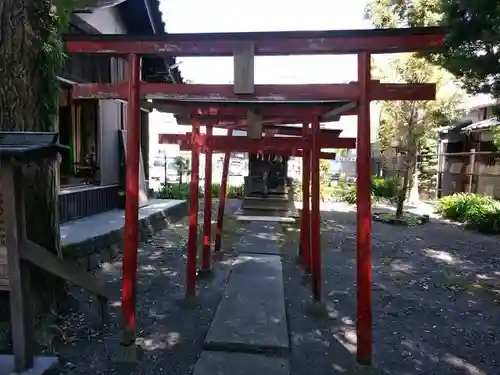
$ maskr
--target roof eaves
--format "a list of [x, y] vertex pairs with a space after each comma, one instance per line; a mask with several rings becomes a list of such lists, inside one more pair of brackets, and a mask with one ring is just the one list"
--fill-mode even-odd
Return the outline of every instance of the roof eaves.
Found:
[[[152, 21], [154, 22], [154, 27], [158, 32], [160, 34], [167, 34], [165, 22], [163, 20], [163, 14], [160, 9], [160, 0], [142, 0], [145, 2], [145, 6], [150, 9]], [[170, 73], [173, 83], [183, 83], [183, 79], [178, 66], [172, 69], [169, 67], [175, 65], [176, 63], [175, 57], [169, 57], [165, 59], [166, 68], [170, 69]]]
[[496, 126], [500, 125], [500, 121], [498, 118], [494, 117], [495, 118], [492, 118], [477, 122], [471, 124], [467, 126], [462, 129], [462, 132], [472, 132], [485, 130]]

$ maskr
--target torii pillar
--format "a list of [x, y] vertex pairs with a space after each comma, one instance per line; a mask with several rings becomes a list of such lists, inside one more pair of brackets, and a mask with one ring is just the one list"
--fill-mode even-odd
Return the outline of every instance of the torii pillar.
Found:
[[357, 362], [364, 365], [370, 365], [372, 361], [372, 305], [371, 290], [372, 286], [371, 241], [372, 232], [371, 197], [371, 153], [370, 130], [370, 104], [369, 87], [371, 72], [371, 58], [369, 53], [363, 52], [358, 55], [358, 80], [360, 87], [361, 97], [359, 103], [359, 108], [357, 128], [357, 158], [356, 162], [357, 176], [357, 290], [357, 319], [356, 323], [357, 343]]

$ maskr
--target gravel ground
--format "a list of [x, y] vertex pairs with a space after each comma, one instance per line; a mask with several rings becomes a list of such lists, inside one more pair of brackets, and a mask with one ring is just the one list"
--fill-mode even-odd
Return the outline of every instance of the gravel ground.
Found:
[[[433, 220], [428, 224], [408, 228], [396, 227], [380, 223], [373, 223], [374, 335], [374, 355], [376, 366], [386, 374], [408, 375], [427, 374], [500, 375], [500, 256], [497, 250], [499, 238], [479, 234]], [[187, 236], [187, 217], [174, 226], [159, 233], [141, 247], [138, 298], [139, 343], [144, 349], [145, 358], [134, 366], [115, 366], [108, 360], [119, 344], [119, 294], [121, 263], [117, 261], [102, 268], [103, 272], [110, 280], [118, 299], [112, 303], [110, 324], [100, 331], [94, 331], [85, 313], [75, 314], [59, 328], [62, 341], [55, 348], [59, 352], [64, 374], [118, 374], [157, 374], [188, 375], [196, 363], [201, 347], [226, 283], [230, 262], [222, 262], [217, 265], [215, 279], [199, 283], [199, 306], [193, 309], [182, 308], [178, 303], [184, 295], [185, 244]], [[354, 368], [355, 332], [355, 214], [349, 206], [337, 203], [322, 215], [322, 236], [324, 288], [328, 317], [319, 317], [310, 313], [310, 286], [302, 281], [300, 268], [296, 263], [298, 236], [297, 226], [283, 228], [280, 242], [284, 256], [285, 294], [291, 341], [291, 375], [328, 374], [351, 374]], [[228, 220], [226, 244], [235, 244], [246, 228]], [[231, 200], [227, 211], [234, 211], [240, 203]], [[87, 301], [88, 297], [83, 295], [80, 300]]]
[[[373, 222], [373, 276], [374, 356], [376, 366], [385, 373], [402, 375], [427, 374], [500, 375], [500, 255], [498, 251], [499, 237], [482, 235], [433, 220], [421, 226], [405, 228]], [[292, 350], [291, 361], [292, 375], [307, 375], [314, 369], [317, 374], [345, 374], [352, 370], [355, 346], [355, 240], [356, 226], [354, 208], [341, 204], [334, 204], [332, 212], [322, 212], [323, 233], [322, 242], [324, 292], [329, 318], [319, 318], [307, 313], [310, 293], [308, 286], [301, 282], [301, 272], [295, 261], [298, 233], [291, 227], [286, 233], [282, 242], [285, 257], [284, 268], [286, 296]]]
[[[230, 266], [230, 262], [221, 262], [215, 266], [215, 277], [211, 280], [198, 283], [199, 294], [198, 305], [194, 308], [187, 308], [178, 303], [184, 297], [185, 265], [185, 244], [187, 240], [187, 217], [179, 222], [155, 235], [146, 243], [141, 244], [139, 259], [139, 271], [137, 303], [138, 341], [144, 352], [144, 358], [136, 365], [115, 365], [111, 363], [110, 357], [119, 345], [120, 333], [118, 323], [120, 318], [119, 301], [121, 262], [117, 260], [102, 267], [102, 272], [109, 280], [116, 294], [116, 301], [111, 301], [110, 316], [110, 324], [98, 331], [92, 329], [87, 313], [79, 313], [65, 319], [64, 324], [59, 328], [61, 340], [54, 348], [59, 354], [63, 374], [71, 375], [122, 374], [151, 374], [184, 375], [189, 374], [201, 350], [202, 343], [222, 294]], [[239, 235], [230, 219], [226, 219], [227, 230], [222, 243], [227, 246]], [[239, 205], [239, 201], [229, 200], [226, 206], [228, 212], [233, 212]], [[89, 298], [76, 290], [74, 295], [82, 301], [82, 306]]]

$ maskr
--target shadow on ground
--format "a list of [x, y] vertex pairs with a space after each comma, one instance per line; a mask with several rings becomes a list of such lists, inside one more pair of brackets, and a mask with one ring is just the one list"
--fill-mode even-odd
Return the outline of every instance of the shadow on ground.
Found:
[[[87, 314], [79, 313], [69, 318], [61, 328], [62, 336], [58, 348], [64, 374], [152, 374], [189, 374], [196, 363], [203, 341], [223, 292], [231, 264], [232, 238], [239, 238], [241, 228], [227, 218], [223, 243], [224, 251], [230, 255], [214, 267], [214, 278], [198, 282], [198, 297], [196, 307], [184, 308], [182, 302], [184, 295], [186, 252], [188, 218], [184, 218], [151, 238], [147, 243], [142, 243], [139, 252], [139, 266], [137, 300], [138, 343], [144, 352], [144, 358], [137, 365], [114, 365], [109, 359], [119, 346], [120, 334], [119, 324], [120, 314], [120, 287], [121, 265], [120, 259], [103, 265], [101, 272], [109, 281], [115, 292], [116, 299], [111, 301], [110, 322], [103, 330], [93, 330]], [[227, 212], [232, 212], [239, 207], [239, 201], [228, 200]], [[74, 291], [75, 295], [79, 295], [81, 291]], [[212, 213], [216, 213], [216, 205]]]
[[[500, 375], [499, 351], [500, 345], [500, 282], [498, 237], [490, 237], [431, 220], [428, 224], [412, 227], [396, 227], [381, 223], [373, 223], [373, 277], [374, 355], [377, 366], [388, 374], [406, 375], [429, 374], [474, 375]], [[226, 218], [225, 257], [216, 267], [215, 278], [200, 283], [198, 305], [191, 309], [182, 308], [178, 301], [184, 297], [185, 246], [187, 237], [187, 217], [141, 245], [138, 291], [138, 341], [145, 353], [145, 358], [136, 366], [116, 367], [108, 360], [119, 344], [119, 299], [121, 264], [119, 260], [103, 267], [103, 272], [111, 282], [116, 298], [111, 309], [111, 321], [102, 332], [93, 330], [86, 313], [75, 314], [60, 327], [59, 355], [63, 364], [63, 374], [100, 375], [150, 374], [185, 375], [190, 374], [197, 360], [204, 339], [225, 287], [228, 274], [241, 237], [250, 227]], [[301, 269], [296, 262], [299, 235], [298, 224], [284, 227], [276, 233], [254, 233], [255, 241], [265, 238], [278, 238], [283, 256], [283, 269], [291, 348], [290, 361], [291, 375], [328, 374], [353, 374], [355, 346], [356, 269], [355, 258], [356, 229], [355, 214], [350, 206], [335, 204], [332, 211], [322, 213], [322, 250], [325, 299], [329, 316], [320, 318], [309, 313], [310, 286], [302, 281]], [[240, 202], [230, 201], [228, 212], [234, 212]]]
[[[494, 375], [500, 373], [498, 351], [500, 347], [500, 283], [498, 237], [490, 237], [445, 224], [435, 222], [413, 227], [398, 227], [373, 222], [373, 271], [374, 341], [375, 359], [379, 367], [389, 374], [437, 374]], [[322, 250], [325, 300], [333, 312], [327, 323], [308, 323], [308, 319], [303, 319], [303, 301], [308, 299], [300, 296], [301, 286], [297, 282], [301, 272], [290, 256], [285, 272], [288, 281], [287, 296], [293, 341], [299, 343], [294, 346], [295, 353], [292, 357], [292, 375], [305, 374], [311, 367], [331, 372], [336, 368], [338, 373], [342, 373], [344, 367], [340, 360], [345, 359], [345, 349], [355, 353], [355, 314], [356, 300], [355, 237], [356, 233], [355, 214], [350, 206], [336, 204], [331, 212], [322, 212]], [[298, 236], [291, 230], [284, 248], [289, 254], [296, 251]], [[340, 341], [344, 349], [337, 347]]]

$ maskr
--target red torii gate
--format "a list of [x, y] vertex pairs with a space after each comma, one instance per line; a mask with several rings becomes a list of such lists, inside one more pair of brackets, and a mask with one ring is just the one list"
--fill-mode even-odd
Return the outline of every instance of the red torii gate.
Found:
[[[200, 146], [208, 145], [209, 153], [216, 145], [225, 148], [208, 134], [205, 141], [199, 135], [199, 125], [233, 124], [245, 118], [248, 109], [263, 105], [262, 111], [270, 124], [287, 124], [291, 118], [312, 126], [302, 126], [303, 139], [291, 141], [297, 150], [302, 150], [306, 169], [310, 166], [312, 171], [311, 212], [311, 270], [313, 274], [313, 294], [317, 299], [320, 295], [321, 265], [319, 257], [319, 155], [321, 144], [319, 133], [320, 121], [335, 119], [351, 110], [358, 115], [357, 166], [357, 330], [358, 362], [367, 364], [371, 362], [372, 349], [371, 274], [370, 129], [370, 101], [387, 99], [380, 95], [388, 87], [370, 80], [370, 54], [418, 51], [441, 46], [447, 31], [442, 28], [407, 28], [403, 29], [234, 33], [174, 34], [149, 37], [124, 35], [74, 35], [66, 38], [66, 46], [69, 53], [88, 53], [129, 55], [128, 83], [113, 85], [76, 86], [74, 90], [75, 98], [121, 98], [129, 100], [128, 113], [126, 208], [122, 294], [122, 309], [124, 321], [124, 346], [132, 346], [135, 340], [135, 294], [138, 234], [137, 222], [138, 208], [138, 195], [140, 100], [142, 96], [163, 101], [164, 110], [187, 115], [194, 121], [191, 139], [193, 158], [192, 186], [197, 185]], [[253, 87], [253, 95], [237, 95], [220, 86], [173, 85], [140, 83], [140, 55], [211, 56], [235, 56], [242, 45], [252, 45], [254, 56], [269, 55], [358, 54], [358, 82], [335, 89], [333, 85], [324, 85], [322, 94], [318, 88], [297, 87], [286, 90], [282, 87]], [[190, 239], [195, 238], [197, 215], [192, 214], [198, 208], [197, 190], [191, 189], [192, 205], [190, 224]], [[433, 99], [434, 89], [426, 88], [433, 94], [418, 96], [415, 92], [407, 97], [390, 88], [392, 99]], [[309, 220], [308, 173], [304, 174], [305, 193], [303, 219]], [[193, 241], [189, 249], [188, 276], [196, 272], [196, 251], [192, 251]], [[268, 151], [280, 146], [264, 137], [261, 143], [268, 145]], [[257, 142], [250, 142], [244, 146], [253, 151], [263, 145]], [[332, 101], [341, 101], [346, 106], [342, 112]], [[221, 96], [227, 101], [234, 100], [240, 103], [222, 103]], [[194, 294], [194, 288], [187, 285], [189, 294]], [[289, 98], [300, 96], [300, 100], [294, 102]], [[278, 89], [282, 93], [270, 98]], [[310, 102], [299, 109], [304, 100]]]
[[[211, 244], [211, 188], [212, 166], [212, 152], [225, 151], [221, 183], [221, 190], [218, 211], [214, 252], [218, 252], [221, 248], [223, 221], [224, 215], [230, 154], [231, 151], [262, 152], [269, 151], [276, 155], [303, 157], [303, 160], [307, 165], [303, 174], [308, 176], [303, 183], [303, 193], [309, 202], [309, 178], [310, 172], [309, 159], [305, 158], [309, 150], [297, 147], [305, 147], [304, 140], [291, 136], [301, 136], [301, 128], [281, 127], [267, 128], [272, 131], [289, 136], [285, 138], [281, 137], [268, 138], [264, 141], [251, 139], [243, 137], [232, 137], [230, 143], [225, 136], [212, 136], [212, 125], [206, 125], [207, 135], [198, 134], [198, 149], [206, 153], [205, 168], [203, 244], [202, 265], [199, 274], [210, 273]], [[355, 148], [355, 138], [338, 138], [341, 132], [340, 130], [321, 130], [322, 146], [326, 148], [342, 148], [351, 149]], [[303, 217], [309, 217], [309, 209], [302, 210], [301, 233], [301, 243], [300, 252], [306, 272], [311, 273], [309, 249], [310, 234], [309, 220]], [[159, 134], [159, 144], [178, 144], [181, 150], [192, 151], [195, 146], [192, 141], [193, 137], [192, 133], [185, 134]], [[194, 293], [195, 279], [193, 269], [186, 280], [187, 291]], [[334, 159], [336, 153], [324, 152], [319, 152], [319, 159]], [[188, 248], [193, 252], [198, 239], [189, 237], [188, 242]], [[197, 191], [199, 181], [192, 181], [192, 191]], [[313, 273], [311, 278], [320, 280], [321, 276], [317, 273]], [[314, 289], [315, 300], [320, 298], [319, 290]], [[195, 215], [194, 208], [190, 214]], [[232, 130], [228, 128], [228, 135]], [[190, 199], [197, 199], [193, 195]]]

